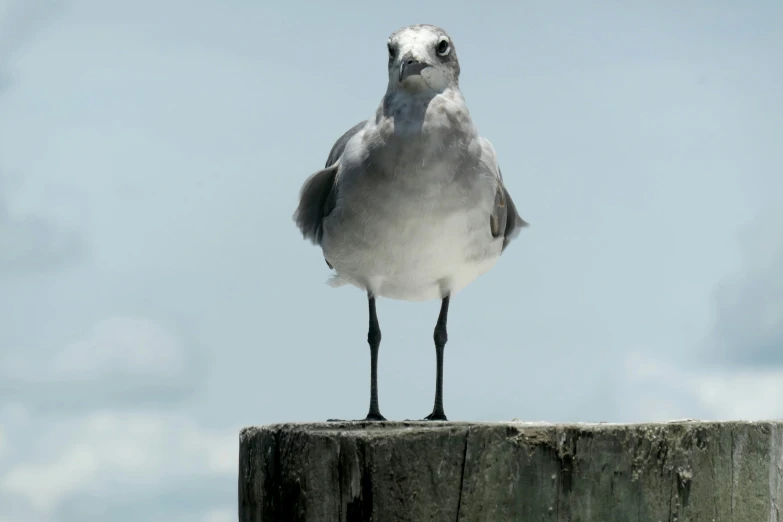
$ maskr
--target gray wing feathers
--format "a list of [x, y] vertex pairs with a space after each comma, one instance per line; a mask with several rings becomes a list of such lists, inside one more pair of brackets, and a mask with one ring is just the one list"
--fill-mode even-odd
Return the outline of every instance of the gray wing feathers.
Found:
[[336, 205], [337, 191], [336, 181], [338, 169], [337, 161], [342, 154], [349, 140], [365, 126], [365, 120], [347, 131], [336, 141], [331, 150], [324, 168], [311, 176], [304, 183], [300, 192], [300, 201], [293, 217], [304, 238], [315, 244], [320, 244], [323, 233], [323, 219], [330, 214]]
[[493, 213], [490, 218], [490, 225], [493, 237], [498, 237], [502, 234], [504, 238], [502, 250], [504, 250], [512, 240], [518, 236], [522, 228], [528, 226], [528, 223], [521, 218], [518, 213], [515, 205], [509, 193], [503, 183], [502, 174], [498, 168], [499, 173], [498, 182], [498, 186], [495, 197], [495, 205]]
[[320, 244], [323, 230], [323, 218], [329, 214], [334, 207], [336, 197], [335, 190], [335, 181], [337, 170], [337, 164], [328, 168], [319, 171], [306, 180], [300, 192], [300, 201], [293, 217], [304, 238], [315, 244]]
[[366, 119], [353, 127], [346, 132], [336, 141], [331, 150], [325, 165], [325, 167], [329, 167], [336, 163], [343, 152], [348, 141], [366, 125]]

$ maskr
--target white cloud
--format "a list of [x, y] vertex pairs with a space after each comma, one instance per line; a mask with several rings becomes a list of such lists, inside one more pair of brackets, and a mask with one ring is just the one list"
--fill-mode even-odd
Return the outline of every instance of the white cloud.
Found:
[[30, 414], [26, 407], [17, 400], [15, 401], [7, 401], [0, 405], [0, 421], [5, 425], [9, 425], [20, 426], [25, 424], [30, 421]]
[[693, 383], [692, 376], [671, 362], [638, 352], [629, 352], [622, 361], [616, 381], [615, 394], [619, 408], [619, 415], [622, 421], [639, 422], [665, 421], [699, 416], [704, 413], [704, 407], [694, 395], [692, 387]]
[[[95, 453], [89, 448], [77, 445], [68, 449], [53, 462], [42, 464], [23, 465], [15, 468], [2, 478], [2, 486], [7, 492], [26, 498], [32, 506], [41, 511], [48, 511], [66, 495], [75, 488], [83, 487], [96, 477], [99, 467]], [[37, 489], [41, 494], [35, 494]]]
[[155, 322], [147, 318], [127, 316], [115, 316], [99, 322], [82, 339], [71, 343], [52, 355], [9, 359], [0, 363], [0, 391], [24, 401], [31, 406], [86, 409], [104, 405], [122, 406], [126, 402], [164, 402], [172, 398], [179, 398], [190, 393], [200, 377], [198, 362], [193, 352], [188, 352], [177, 337]]
[[18, 434], [19, 431], [24, 429], [29, 421], [29, 413], [21, 404], [8, 402], [4, 404], [0, 401], [0, 470], [8, 466], [8, 463], [14, 455], [12, 452], [12, 445], [11, 434]]
[[742, 269], [722, 283], [716, 296], [715, 325], [707, 350], [712, 352], [720, 361], [758, 368], [783, 365], [783, 268], [783, 234], [779, 233], [783, 225], [783, 209], [772, 208], [760, 214], [744, 231], [740, 238], [743, 254]]
[[[617, 380], [617, 392], [625, 404], [632, 404], [634, 409], [623, 413], [644, 417], [638, 420], [660, 420], [677, 417], [696, 417], [713, 420], [762, 420], [783, 417], [783, 268], [783, 236], [779, 233], [783, 222], [783, 209], [770, 208], [758, 215], [740, 235], [742, 261], [736, 272], [722, 282], [716, 294], [714, 322], [698, 352], [689, 356], [686, 348], [677, 360], [666, 360], [633, 352], [624, 359], [622, 377]], [[644, 352], [650, 354], [666, 353], [649, 347]]]
[[35, 215], [19, 215], [12, 213], [3, 199], [6, 195], [2, 178], [0, 180], [0, 278], [15, 277], [26, 274], [47, 272], [64, 266], [84, 256], [88, 250], [86, 240], [76, 231], [64, 226], [51, 216]]
[[237, 517], [237, 508], [227, 508], [221, 508], [209, 511], [201, 520], [200, 522], [235, 522]]
[[695, 418], [703, 420], [765, 420], [783, 417], [783, 370], [692, 368], [686, 368], [653, 357], [632, 353], [624, 359], [624, 371], [618, 380], [616, 392], [634, 410], [622, 412], [627, 416], [632, 416], [634, 421], [660, 421], [687, 418]]
[[206, 430], [187, 417], [179, 414], [102, 412], [92, 414], [80, 420], [70, 420], [54, 423], [34, 441], [35, 451], [28, 453], [37, 456], [9, 467], [5, 473], [0, 473], [0, 493], [24, 500], [41, 516], [50, 516], [66, 500], [81, 495], [109, 496], [120, 484], [125, 492], [156, 490], [164, 485], [203, 477], [231, 481], [237, 470], [239, 428], [228, 430]]
[[47, 369], [50, 378], [59, 379], [78, 380], [85, 376], [121, 374], [171, 379], [181, 376], [186, 370], [186, 354], [178, 339], [159, 325], [149, 319], [134, 317], [112, 317], [97, 324], [85, 339], [70, 344], [51, 360]]
[[700, 402], [710, 411], [714, 420], [766, 420], [776, 418], [783, 418], [783, 370], [760, 370], [758, 371], [726, 372], [716, 372], [701, 374], [696, 377], [693, 392]]

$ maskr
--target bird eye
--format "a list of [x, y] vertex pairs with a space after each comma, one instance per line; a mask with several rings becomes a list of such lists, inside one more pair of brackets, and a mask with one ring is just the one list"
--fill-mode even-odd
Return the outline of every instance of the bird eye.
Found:
[[442, 38], [438, 43], [436, 48], [437, 54], [441, 56], [445, 56], [449, 54], [450, 50], [450, 45], [448, 39]]
[[395, 50], [391, 43], [387, 44], [389, 56], [390, 59], [393, 59], [395, 55]]

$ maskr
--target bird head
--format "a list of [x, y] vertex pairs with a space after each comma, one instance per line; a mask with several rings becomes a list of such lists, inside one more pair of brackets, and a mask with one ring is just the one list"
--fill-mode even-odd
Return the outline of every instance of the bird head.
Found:
[[414, 90], [430, 89], [440, 91], [458, 84], [460, 68], [454, 44], [448, 34], [441, 28], [430, 25], [413, 25], [395, 31], [389, 38], [387, 44], [389, 56], [388, 69], [390, 87]]

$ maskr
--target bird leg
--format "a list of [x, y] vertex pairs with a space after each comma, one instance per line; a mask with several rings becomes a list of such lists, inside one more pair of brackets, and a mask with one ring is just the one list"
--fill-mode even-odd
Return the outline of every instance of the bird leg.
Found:
[[[369, 316], [368, 344], [370, 345], [371, 357], [371, 391], [369, 411], [364, 421], [386, 421], [379, 411], [378, 398], [377, 375], [377, 363], [379, 347], [381, 339], [381, 332], [377, 318], [375, 300], [374, 296], [368, 291]], [[328, 419], [327, 422], [346, 422], [341, 419]]]
[[443, 406], [443, 365], [444, 349], [448, 338], [447, 331], [447, 319], [450, 296], [443, 297], [439, 315], [434, 332], [434, 338], [436, 353], [436, 389], [434, 406], [431, 414], [427, 416], [424, 420], [447, 420]]
[[380, 341], [381, 343], [381, 332], [376, 312], [375, 297], [368, 292], [369, 318], [368, 343], [370, 347], [371, 357], [371, 391], [369, 412], [365, 420], [370, 421], [386, 421], [379, 411], [378, 398], [377, 373], [377, 363]]

